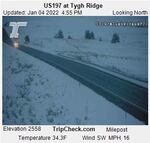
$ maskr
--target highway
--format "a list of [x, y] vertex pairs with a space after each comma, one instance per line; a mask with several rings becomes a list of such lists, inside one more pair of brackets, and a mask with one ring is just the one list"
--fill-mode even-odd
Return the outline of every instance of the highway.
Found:
[[128, 81], [124, 80], [121, 79], [112, 75], [99, 70], [90, 66], [70, 60], [54, 55], [37, 50], [26, 46], [20, 46], [18, 49], [32, 56], [33, 57], [37, 58], [53, 66], [62, 71], [73, 78], [77, 80], [91, 89], [108, 100], [121, 108], [135, 117], [142, 121], [146, 124], [148, 123], [148, 89], [132, 83]]
[[[100, 70], [90, 66], [80, 63], [55, 55], [31, 48], [32, 47], [24, 46], [20, 45], [18, 48], [19, 50], [28, 54], [33, 57], [37, 58], [46, 63], [55, 67], [83, 84], [94, 91], [98, 94], [122, 109], [127, 112], [129, 113], [146, 124], [148, 124], [148, 88], [143, 87], [122, 79], [110, 74], [104, 72]], [[4, 42], [10, 45], [11, 45], [10, 42], [7, 42], [7, 38], [4, 38]]]

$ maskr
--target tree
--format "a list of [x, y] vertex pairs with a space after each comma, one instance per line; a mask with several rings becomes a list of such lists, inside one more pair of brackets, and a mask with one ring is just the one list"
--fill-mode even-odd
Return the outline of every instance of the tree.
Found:
[[111, 43], [117, 43], [118, 42], [119, 43], [120, 42], [120, 38], [118, 34], [116, 33], [114, 33], [112, 38]]
[[91, 31], [87, 30], [85, 32], [85, 39], [90, 39], [90, 32]]
[[25, 43], [30, 43], [30, 39], [28, 35], [26, 35], [24, 39]]
[[54, 37], [54, 38], [63, 39], [64, 37], [63, 32], [64, 31], [60, 30], [58, 32]]
[[87, 30], [85, 32], [85, 39], [95, 39], [95, 37], [94, 32], [89, 32], [91, 31]]
[[90, 39], [95, 39], [95, 36], [93, 32], [91, 32], [90, 35]]

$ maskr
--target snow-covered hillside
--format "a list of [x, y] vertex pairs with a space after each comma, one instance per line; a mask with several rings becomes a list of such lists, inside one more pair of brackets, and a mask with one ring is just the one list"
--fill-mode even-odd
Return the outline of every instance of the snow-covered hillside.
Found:
[[[4, 54], [4, 86], [3, 107], [3, 118], [4, 124], [90, 124], [144, 124], [138, 120], [91, 90], [65, 74], [51, 66], [18, 50], [8, 46], [9, 45], [3, 44]], [[5, 17], [3, 23], [3, 24], [9, 33], [12, 29], [6, 24], [10, 21], [28, 21], [28, 26], [19, 29], [20, 36], [19, 34], [20, 43], [31, 46], [33, 48], [75, 60], [99, 67], [104, 69], [147, 84], [148, 78], [148, 69], [147, 28], [127, 27], [99, 27], [95, 25], [97, 20], [114, 20], [114, 17], [36, 17]], [[86, 29], [94, 32], [95, 36], [95, 40], [88, 40], [83, 37]], [[112, 35], [117, 32], [120, 37], [120, 43], [113, 44], [111, 43]], [[147, 19], [142, 17], [137, 18], [135, 17], [116, 18], [115, 20], [130, 20], [137, 21]], [[55, 39], [54, 36], [61, 28], [64, 34], [64, 39]], [[29, 35], [31, 41], [28, 45], [24, 43], [24, 36]], [[71, 35], [72, 39], [67, 39], [68, 35]], [[102, 41], [98, 41], [101, 36]]]
[[4, 49], [4, 86], [3, 107], [3, 123], [6, 124], [144, 124], [113, 104], [109, 102], [102, 97], [70, 77], [62, 72], [47, 64], [20, 51], [5, 44], [3, 45]]
[[[67, 57], [84, 62], [95, 65], [95, 66], [104, 68], [110, 71], [112, 71], [128, 77], [133, 79], [147, 83], [148, 81], [148, 48], [147, 50], [148, 45], [147, 36], [148, 38], [147, 28], [131, 27], [111, 27], [97, 26], [96, 23], [98, 21], [113, 21], [120, 22], [118, 21], [128, 22], [132, 22], [130, 21], [136, 22], [143, 21], [143, 22], [147, 21], [147, 17], [18, 17], [12, 17], [11, 19], [15, 21], [27, 21], [29, 25], [25, 28], [20, 28], [20, 40], [23, 45], [24, 43], [24, 39], [25, 35], [29, 35], [31, 41], [30, 46], [40, 50]], [[84, 35], [86, 30], [89, 30], [95, 33], [95, 40], [90, 40], [84, 39]], [[120, 43], [112, 44], [111, 41], [113, 33], [118, 33], [120, 39]], [[58, 30], [62, 30], [64, 35], [64, 39], [55, 39], [54, 36], [58, 31]], [[4, 23], [8, 23], [9, 19], [6, 18]], [[73, 38], [71, 39], [66, 38], [70, 35]], [[10, 31], [11, 29], [7, 27], [6, 29]], [[101, 38], [101, 41], [98, 40]]]

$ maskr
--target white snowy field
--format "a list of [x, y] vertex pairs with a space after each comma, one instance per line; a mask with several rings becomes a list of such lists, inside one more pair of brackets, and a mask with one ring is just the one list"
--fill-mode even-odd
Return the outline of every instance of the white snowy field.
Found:
[[[5, 72], [4, 81], [4, 100], [3, 104], [4, 122], [6, 124], [90, 124], [144, 124], [138, 120], [91, 90], [57, 69], [16, 49], [12, 48], [7, 45], [4, 45], [4, 74]], [[95, 25], [96, 21], [114, 20], [119, 21], [139, 21], [147, 19], [143, 17], [64, 17], [5, 17], [4, 19], [5, 29], [10, 33], [11, 29], [8, 25], [8, 21], [27, 21], [28, 23], [27, 27], [23, 27], [19, 29], [19, 39], [21, 44], [29, 46], [33, 48], [60, 56], [66, 57], [71, 59], [89, 64], [123, 76], [136, 81], [137, 83], [142, 82], [147, 85], [148, 79], [148, 53], [147, 28], [127, 27], [100, 27]], [[83, 37], [87, 29], [95, 33], [95, 40], [88, 40]], [[120, 43], [112, 44], [111, 41], [113, 33], [118, 33], [120, 38]], [[62, 30], [64, 35], [64, 39], [55, 39], [54, 37], [58, 30]], [[30, 38], [30, 44], [24, 44], [24, 38], [28, 34]], [[72, 39], [66, 38], [70, 35]], [[100, 37], [102, 40], [98, 41]]]
[[3, 69], [4, 76], [3, 80], [4, 82], [3, 107], [3, 123], [6, 124], [64, 124], [87, 124], [89, 125], [96, 124], [144, 124], [113, 104], [109, 102], [99, 95], [62, 72], [51, 66], [16, 49], [4, 44], [3, 47], [4, 66]]
[[51, 39], [47, 40], [42, 40], [44, 41], [42, 45], [34, 43], [29, 44], [30, 46], [40, 50], [43, 51], [58, 55], [64, 57], [71, 58], [69, 59], [83, 62], [102, 68], [106, 69], [106, 70], [114, 72], [136, 80], [145, 83], [149, 82], [148, 81], [148, 66], [147, 64], [148, 60], [147, 49], [145, 48], [146, 49], [139, 47], [132, 48], [131, 46], [127, 47], [123, 44], [119, 43], [119, 44], [104, 43], [100, 42], [97, 40], [87, 40], [67, 39]]
[[[42, 18], [36, 17], [13, 17], [12, 19], [16, 21], [27, 21], [29, 25], [25, 28], [20, 28], [20, 40], [23, 45], [24, 43], [24, 39], [25, 35], [29, 35], [31, 41], [29, 45], [30, 46], [43, 51], [67, 57], [76, 60], [97, 66], [105, 69], [119, 74], [135, 80], [142, 82], [147, 85], [148, 81], [148, 49], [147, 28], [127, 27], [106, 27], [96, 26], [96, 21], [114, 21], [118, 22], [120, 21], [129, 22], [131, 21], [136, 22], [140, 21], [144, 21], [147, 19], [144, 17], [40, 17]], [[84, 35], [86, 30], [89, 30], [95, 33], [95, 40], [85, 40]], [[117, 32], [120, 38], [120, 43], [113, 44], [111, 43], [112, 35]], [[64, 35], [64, 39], [55, 39], [54, 37], [58, 30], [62, 30]], [[73, 38], [71, 39], [66, 38], [70, 35]], [[98, 41], [100, 37], [102, 41]]]

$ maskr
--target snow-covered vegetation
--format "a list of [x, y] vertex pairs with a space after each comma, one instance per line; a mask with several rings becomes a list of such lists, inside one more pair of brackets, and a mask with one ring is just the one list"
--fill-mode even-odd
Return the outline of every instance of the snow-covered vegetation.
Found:
[[66, 75], [60, 71], [49, 65], [20, 51], [9, 46], [5, 44], [3, 45], [4, 49], [4, 85], [3, 108], [3, 123], [12, 125], [17, 124], [144, 124], [139, 121], [124, 111], [113, 104], [109, 102], [102, 97], [70, 77]]
[[[144, 124], [135, 118], [86, 87], [77, 81], [51, 66], [16, 49], [12, 48], [5, 44], [3, 45], [4, 53], [4, 84], [3, 107], [3, 120], [4, 124]], [[147, 84], [148, 80], [147, 74], [148, 70], [147, 60], [148, 62], [147, 47], [147, 28], [127, 27], [100, 27], [95, 25], [97, 20], [114, 20], [113, 16], [109, 18], [105, 17], [11, 17], [11, 20], [16, 21], [28, 21], [28, 27], [20, 29], [20, 43], [31, 46], [33, 48], [67, 58], [75, 60], [101, 68]], [[138, 18], [134, 17], [126, 18], [122, 17], [118, 18], [116, 16], [115, 20], [133, 20], [135, 21], [144, 20], [147, 18]], [[85, 38], [85, 31], [88, 29], [93, 32], [94, 38], [91, 39]], [[112, 38], [114, 33], [119, 34], [119, 42], [112, 43]], [[4, 24], [10, 20], [10, 17], [5, 17]], [[26, 35], [30, 37], [27, 43], [25, 40]], [[5, 25], [6, 30], [10, 31], [9, 27]], [[60, 28], [61, 30], [61, 39], [60, 36]], [[67, 35], [71, 35], [69, 39]]]

